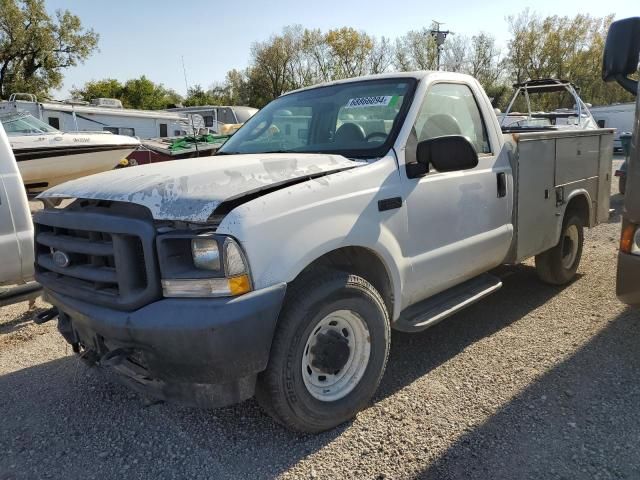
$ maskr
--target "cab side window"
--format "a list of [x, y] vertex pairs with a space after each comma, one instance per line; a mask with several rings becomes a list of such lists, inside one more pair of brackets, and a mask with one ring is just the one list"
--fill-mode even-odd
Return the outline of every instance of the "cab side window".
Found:
[[486, 127], [474, 96], [471, 90], [468, 86], [461, 84], [437, 83], [430, 88], [426, 95], [414, 126], [418, 142], [432, 138], [448, 135], [461, 135], [467, 137], [475, 148], [478, 154], [487, 154], [491, 153]]

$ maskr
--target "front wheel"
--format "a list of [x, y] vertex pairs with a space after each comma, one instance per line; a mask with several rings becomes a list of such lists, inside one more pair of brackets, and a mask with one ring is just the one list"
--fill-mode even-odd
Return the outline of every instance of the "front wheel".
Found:
[[255, 396], [263, 408], [277, 421], [290, 429], [306, 432], [318, 432], [332, 428], [348, 420], [366, 406], [376, 391], [385, 369], [390, 345], [389, 317], [384, 302], [375, 288], [363, 278], [341, 272], [327, 271], [318, 276], [304, 278], [292, 284], [279, 320], [267, 369], [259, 375]]
[[581, 220], [577, 215], [572, 215], [567, 217], [563, 223], [563, 228], [558, 244], [552, 248], [540, 254], [535, 257], [535, 264], [538, 276], [542, 280], [547, 283], [555, 285], [562, 285], [571, 281], [574, 277], [577, 271], [581, 258], [583, 247], [584, 238], [583, 225]]

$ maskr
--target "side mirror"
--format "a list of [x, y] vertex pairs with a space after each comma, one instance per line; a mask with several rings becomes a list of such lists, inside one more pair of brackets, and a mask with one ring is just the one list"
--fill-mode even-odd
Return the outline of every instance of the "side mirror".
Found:
[[638, 95], [638, 82], [627, 77], [638, 70], [638, 64], [640, 60], [640, 17], [634, 17], [617, 21], [612, 23], [609, 29], [606, 41], [603, 59], [602, 76], [603, 80], [607, 82], [615, 80], [626, 90], [634, 95]]
[[416, 158], [418, 163], [424, 166], [427, 170], [430, 163], [438, 172], [447, 172], [463, 170], [474, 168], [478, 165], [478, 156], [474, 147], [466, 137], [458, 135], [449, 135], [434, 138], [422, 141], [417, 146], [417, 153]]

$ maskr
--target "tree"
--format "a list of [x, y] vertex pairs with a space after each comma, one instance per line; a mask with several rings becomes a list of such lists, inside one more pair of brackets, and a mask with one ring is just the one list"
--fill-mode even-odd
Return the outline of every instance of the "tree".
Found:
[[195, 106], [210, 105], [215, 104], [215, 99], [211, 92], [204, 90], [201, 85], [197, 84], [188, 89], [186, 97], [184, 103], [185, 106]]
[[334, 60], [332, 76], [335, 79], [359, 76], [370, 73], [370, 63], [371, 55], [374, 50], [374, 39], [364, 32], [360, 32], [350, 27], [343, 27], [339, 29], [331, 30], [326, 34], [325, 41], [329, 48], [329, 52]]
[[248, 105], [251, 101], [251, 94], [247, 71], [242, 71], [234, 69], [226, 73], [225, 84], [228, 90], [228, 99], [227, 103], [230, 105]]
[[369, 64], [368, 73], [373, 74], [383, 73], [391, 67], [393, 63], [393, 47], [390, 40], [382, 36], [379, 41], [374, 37], [372, 37], [372, 46], [366, 63]]
[[[631, 101], [631, 96], [612, 84], [605, 84], [600, 77], [605, 37], [613, 16], [598, 18], [585, 14], [578, 14], [573, 17], [548, 16], [543, 18], [526, 10], [519, 15], [507, 17], [512, 37], [508, 45], [509, 51], [507, 63], [512, 80], [520, 82], [530, 79], [551, 77], [570, 80], [581, 88], [581, 96], [587, 103], [602, 104], [618, 101]], [[539, 104], [539, 108], [555, 108], [568, 105], [557, 105], [550, 96]]]
[[395, 55], [395, 68], [402, 71], [421, 70], [435, 70], [437, 66], [437, 45], [430, 32], [430, 29], [424, 28], [420, 30], [411, 31], [396, 40]]
[[90, 101], [95, 98], [116, 98], [122, 100], [123, 96], [123, 87], [122, 83], [115, 79], [108, 78], [103, 80], [93, 81], [86, 82], [83, 87], [79, 88], [74, 86], [70, 91], [72, 97], [79, 100]]
[[454, 72], [466, 72], [470, 53], [469, 50], [469, 40], [467, 37], [460, 35], [450, 35], [445, 42], [442, 54], [442, 59], [441, 63], [444, 70]]
[[21, 91], [43, 96], [48, 95], [49, 89], [61, 87], [63, 69], [77, 65], [87, 58], [96, 50], [99, 36], [91, 29], [83, 29], [80, 19], [66, 10], [58, 10], [53, 18], [47, 14], [43, 0], [0, 0], [0, 67], [0, 98], [6, 98], [10, 93]]
[[329, 81], [333, 78], [334, 64], [334, 60], [331, 54], [331, 47], [327, 44], [325, 34], [319, 29], [310, 30], [305, 29], [303, 36], [303, 40], [302, 45], [309, 62], [313, 69], [313, 77], [316, 82], [325, 82]]
[[291, 64], [295, 53], [294, 48], [295, 43], [290, 35], [285, 31], [283, 35], [274, 35], [267, 41], [254, 43], [251, 48], [252, 66], [250, 78], [259, 82], [265, 90], [265, 96], [270, 100], [277, 98], [290, 88], [291, 84]]
[[166, 108], [170, 104], [176, 103], [177, 92], [167, 90], [162, 84], [156, 84], [143, 75], [140, 78], [127, 80], [124, 85], [123, 90], [123, 102], [128, 108], [147, 109], [153, 110]]
[[156, 84], [143, 75], [140, 78], [127, 80], [124, 84], [115, 79], [107, 79], [87, 82], [84, 86], [80, 88], [74, 87], [70, 92], [73, 97], [81, 100], [90, 101], [96, 98], [115, 98], [120, 100], [125, 108], [133, 108], [154, 110], [167, 108], [169, 106], [181, 103], [182, 99], [180, 95], [173, 90], [165, 88], [162, 84]]
[[482, 32], [472, 37], [466, 72], [474, 77], [486, 88], [495, 84], [499, 79], [501, 75], [500, 50], [496, 47], [494, 37], [484, 32]]

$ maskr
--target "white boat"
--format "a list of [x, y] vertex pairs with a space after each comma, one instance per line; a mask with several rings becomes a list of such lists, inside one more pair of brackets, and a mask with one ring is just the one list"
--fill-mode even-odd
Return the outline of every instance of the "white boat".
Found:
[[129, 136], [117, 135], [107, 132], [82, 132], [64, 133], [37, 119], [27, 113], [0, 115], [0, 120], [7, 134], [26, 188], [29, 193], [35, 193], [66, 181], [112, 169], [141, 144], [139, 140]]
[[[556, 79], [536, 79], [514, 85], [515, 92], [504, 114], [497, 114], [503, 131], [512, 133], [520, 131], [543, 130], [581, 129], [597, 129], [598, 125], [589, 111], [589, 105], [582, 101], [578, 93], [578, 89], [569, 81]], [[532, 106], [538, 102], [533, 101], [537, 95], [546, 96], [550, 94], [560, 94], [555, 97], [559, 103], [570, 99], [572, 108], [559, 108], [550, 112], [544, 111], [535, 111]], [[514, 111], [515, 106], [526, 108], [526, 113]]]

